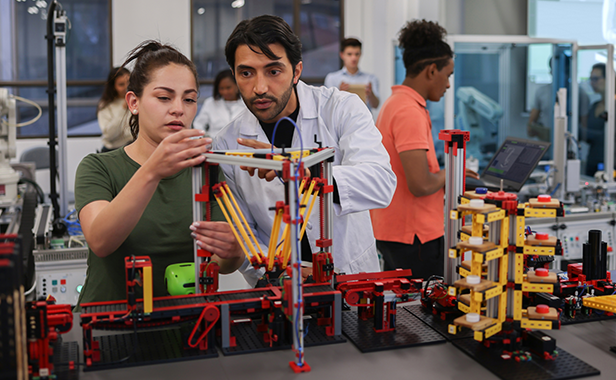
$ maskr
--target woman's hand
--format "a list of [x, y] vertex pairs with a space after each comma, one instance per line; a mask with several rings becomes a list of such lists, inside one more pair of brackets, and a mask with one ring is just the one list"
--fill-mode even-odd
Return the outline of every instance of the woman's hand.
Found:
[[196, 241], [196, 244], [201, 248], [210, 252], [219, 258], [220, 272], [224, 274], [233, 272], [241, 265], [244, 260], [245, 255], [227, 222], [199, 221], [190, 225], [191, 235]]
[[175, 174], [185, 168], [195, 166], [203, 162], [206, 158], [201, 154], [208, 151], [211, 146], [212, 139], [208, 137], [204, 137], [204, 131], [195, 129], [186, 129], [168, 136], [162, 140], [142, 167], [154, 174], [156, 179], [160, 180]]

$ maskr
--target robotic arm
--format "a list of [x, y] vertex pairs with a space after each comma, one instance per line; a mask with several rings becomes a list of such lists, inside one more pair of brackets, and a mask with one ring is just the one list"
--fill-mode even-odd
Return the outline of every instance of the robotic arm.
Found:
[[[17, 184], [19, 180], [19, 175], [9, 164], [10, 159], [16, 157], [16, 128], [34, 123], [39, 119], [42, 114], [41, 108], [35, 102], [9, 94], [8, 89], [4, 88], [0, 88], [0, 203], [13, 203], [17, 198]], [[16, 100], [20, 100], [36, 107], [39, 113], [35, 118], [27, 122], [21, 123], [16, 123]]]
[[480, 144], [484, 137], [484, 133], [480, 123], [480, 117], [482, 116], [489, 120], [492, 124], [496, 125], [503, 115], [503, 110], [501, 106], [493, 100], [473, 87], [460, 87], [457, 91], [459, 110], [459, 114], [457, 117], [458, 128], [462, 130], [466, 130], [470, 131], [471, 139], [467, 146], [468, 155], [477, 158], [481, 157]]

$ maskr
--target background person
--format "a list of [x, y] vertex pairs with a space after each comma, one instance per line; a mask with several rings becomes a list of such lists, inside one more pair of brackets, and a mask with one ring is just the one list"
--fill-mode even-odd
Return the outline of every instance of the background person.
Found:
[[78, 303], [126, 299], [125, 258], [134, 255], [150, 255], [153, 268], [153, 297], [168, 295], [164, 285], [164, 273], [167, 266], [174, 263], [193, 262], [193, 237], [198, 245], [214, 254], [213, 259], [219, 263], [221, 273], [231, 273], [243, 262], [244, 256], [226, 222], [192, 222], [192, 167], [204, 161], [203, 153], [209, 150], [211, 138], [190, 139], [203, 136], [205, 132], [189, 128], [197, 111], [198, 86], [197, 74], [194, 64], [173, 47], [153, 41], [146, 41], [132, 51], [124, 65], [135, 61], [126, 96], [127, 104], [131, 113], [130, 126], [136, 142], [111, 152], [87, 155], [78, 166], [76, 177], [76, 207], [89, 250], [87, 276]]
[[[445, 170], [439, 168], [432, 138], [430, 115], [426, 108], [426, 100], [438, 102], [449, 87], [449, 78], [454, 70], [453, 51], [444, 40], [446, 33], [445, 29], [433, 22], [415, 20], [406, 24], [399, 33], [399, 45], [404, 50], [403, 59], [406, 70], [406, 76], [402, 85], [392, 86], [392, 95], [383, 103], [376, 124], [383, 137], [383, 143], [391, 159], [391, 164], [398, 181], [392, 201], [387, 208], [370, 210], [378, 249], [384, 258], [384, 270], [393, 270], [397, 268], [411, 269], [414, 277], [427, 279], [431, 275], [442, 275], [444, 270], [444, 218], [443, 214], [444, 200]], [[466, 171], [476, 178], [476, 172]]]
[[213, 137], [246, 108], [241, 98], [234, 78], [231, 70], [227, 69], [218, 73], [215, 78], [212, 97], [207, 98], [193, 123], [194, 127], [205, 131], [208, 136]]
[[127, 108], [125, 97], [127, 90], [130, 73], [125, 67], [115, 67], [109, 72], [102, 96], [98, 103], [97, 112], [97, 118], [102, 134], [102, 140], [103, 146], [101, 151], [104, 152], [116, 149], [130, 143], [133, 139], [130, 131], [129, 122], [130, 114]]
[[343, 68], [337, 71], [327, 74], [324, 83], [325, 87], [334, 87], [344, 91], [349, 91], [349, 84], [358, 84], [365, 85], [366, 101], [370, 108], [377, 108], [380, 102], [379, 97], [379, 82], [375, 75], [363, 72], [359, 70], [358, 65], [361, 55], [361, 50], [362, 44], [358, 39], [352, 38], [347, 38], [342, 41], [340, 45], [340, 57], [343, 62]]

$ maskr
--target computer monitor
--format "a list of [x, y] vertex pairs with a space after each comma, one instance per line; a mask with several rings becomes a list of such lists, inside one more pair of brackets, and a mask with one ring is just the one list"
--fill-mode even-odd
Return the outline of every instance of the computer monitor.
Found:
[[513, 137], [507, 137], [484, 170], [481, 176], [481, 180], [490, 188], [499, 187], [501, 179], [503, 180], [503, 189], [516, 192], [520, 190], [543, 156], [550, 146], [549, 142], [529, 140]]

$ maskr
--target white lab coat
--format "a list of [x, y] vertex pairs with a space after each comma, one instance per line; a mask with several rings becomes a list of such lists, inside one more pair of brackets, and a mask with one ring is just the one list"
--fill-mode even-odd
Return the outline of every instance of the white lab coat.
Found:
[[[334, 147], [333, 176], [336, 182], [341, 204], [334, 204], [333, 229], [334, 233], [332, 250], [335, 266], [345, 273], [374, 272], [380, 270], [369, 212], [370, 209], [387, 207], [392, 199], [396, 185], [396, 178], [391, 168], [388, 154], [381, 142], [381, 136], [373, 121], [372, 116], [358, 96], [332, 88], [308, 86], [300, 80], [297, 86], [300, 109], [297, 122], [305, 148], [317, 147], [314, 136], [325, 147]], [[267, 182], [255, 176], [251, 177], [238, 166], [222, 165], [227, 181], [264, 251], [269, 241], [275, 213], [268, 209], [284, 198], [284, 185], [278, 180]], [[269, 142], [256, 117], [248, 110], [241, 114], [218, 134], [213, 143], [214, 150], [251, 150], [236, 143], [238, 138], [254, 139], [264, 142]], [[313, 252], [318, 252], [314, 242], [319, 238], [319, 209], [315, 207], [305, 230]], [[248, 282], [254, 285], [259, 274], [249, 269], [244, 275]], [[298, 133], [293, 133], [293, 147], [300, 147], [300, 141]], [[241, 270], [248, 266], [247, 259]]]
[[227, 101], [223, 99], [215, 99], [212, 97], [208, 97], [205, 101], [198, 114], [193, 122], [193, 127], [196, 129], [200, 129], [205, 131], [207, 136], [214, 137], [232, 120], [239, 115], [242, 111], [246, 109], [245, 105], [242, 99], [240, 98], [234, 101]]

